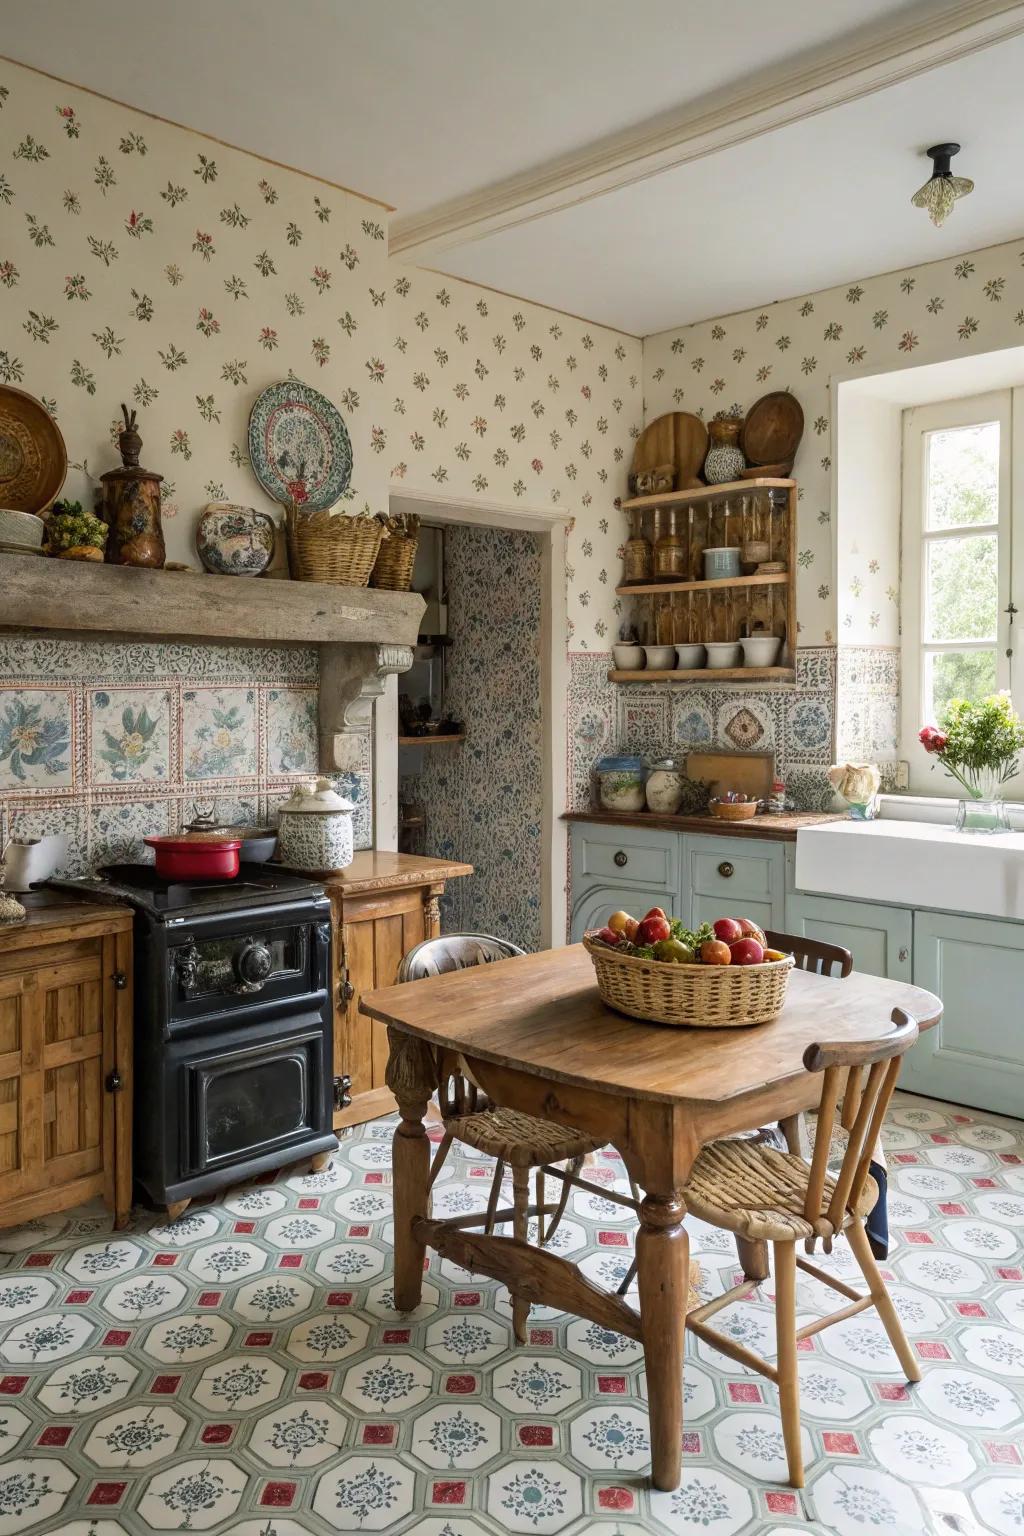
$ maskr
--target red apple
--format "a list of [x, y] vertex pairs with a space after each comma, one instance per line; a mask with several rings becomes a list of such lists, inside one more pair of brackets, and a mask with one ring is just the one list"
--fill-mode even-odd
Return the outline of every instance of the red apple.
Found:
[[765, 934], [763, 929], [749, 918], [742, 917], [737, 920], [742, 931], [743, 936], [754, 938], [764, 947], [767, 943]]
[[700, 961], [707, 965], [729, 965], [732, 961], [732, 954], [728, 945], [723, 941], [716, 939], [703, 942], [700, 951]]
[[661, 908], [656, 906], [650, 909], [644, 916], [644, 920], [656, 918], [666, 919], [666, 912]]
[[637, 934], [636, 944], [643, 946], [652, 945], [671, 936], [671, 928], [664, 915], [649, 915], [641, 921]]
[[716, 939], [730, 945], [744, 937], [744, 931], [739, 920], [727, 916], [714, 921], [713, 928]]
[[749, 936], [740, 939], [731, 946], [731, 962], [736, 965], [751, 965], [762, 964], [764, 957], [764, 948], [758, 940]]
[[597, 933], [597, 938], [603, 942], [610, 945], [619, 945], [622, 935], [611, 927], [605, 926]]

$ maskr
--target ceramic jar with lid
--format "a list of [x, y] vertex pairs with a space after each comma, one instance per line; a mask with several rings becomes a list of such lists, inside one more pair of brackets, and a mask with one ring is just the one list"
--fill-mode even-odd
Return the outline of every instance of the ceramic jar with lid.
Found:
[[684, 797], [685, 777], [681, 764], [673, 758], [665, 758], [654, 763], [651, 767], [645, 786], [645, 796], [648, 809], [655, 814], [672, 815], [678, 811]]
[[323, 874], [347, 867], [353, 861], [353, 803], [336, 792], [329, 779], [319, 778], [314, 785], [299, 785], [280, 809], [278, 847], [280, 860], [286, 866], [305, 873]]
[[644, 786], [645, 771], [642, 760], [639, 756], [622, 755], [602, 757], [597, 762], [594, 770], [597, 780], [600, 809], [623, 813], [632, 813], [643, 810], [646, 804]]

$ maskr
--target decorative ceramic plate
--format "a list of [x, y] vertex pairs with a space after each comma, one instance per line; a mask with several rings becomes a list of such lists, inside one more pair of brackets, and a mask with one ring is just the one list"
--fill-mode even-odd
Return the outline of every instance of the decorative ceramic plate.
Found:
[[293, 501], [308, 513], [327, 509], [336, 503], [350, 484], [353, 460], [350, 436], [340, 413], [323, 395], [301, 382], [289, 379], [268, 387], [258, 396], [250, 415], [248, 436], [251, 465], [260, 483], [271, 497], [282, 503]]
[[0, 508], [35, 513], [41, 513], [53, 502], [63, 485], [67, 469], [67, 453], [60, 429], [40, 401], [25, 392], [6, 386], [0, 386]]

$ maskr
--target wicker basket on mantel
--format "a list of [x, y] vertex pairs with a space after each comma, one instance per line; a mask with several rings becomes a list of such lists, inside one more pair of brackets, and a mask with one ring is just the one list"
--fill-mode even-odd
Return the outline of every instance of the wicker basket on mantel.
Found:
[[784, 1005], [793, 958], [746, 966], [680, 965], [621, 954], [586, 932], [582, 941], [594, 964], [598, 988], [603, 1001], [615, 1010], [644, 1021], [691, 1027], [732, 1027], [769, 1022], [779, 1016]]
[[305, 513], [289, 505], [286, 515], [290, 572], [293, 579], [322, 582], [366, 588], [382, 543], [387, 535], [383, 523], [375, 517], [360, 515], [354, 516], [328, 511]]

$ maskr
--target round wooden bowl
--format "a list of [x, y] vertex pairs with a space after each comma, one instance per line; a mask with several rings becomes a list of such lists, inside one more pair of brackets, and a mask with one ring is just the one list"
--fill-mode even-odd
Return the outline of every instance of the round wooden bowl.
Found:
[[769, 1022], [779, 1016], [784, 1005], [793, 958], [747, 966], [680, 965], [620, 954], [598, 940], [592, 931], [584, 934], [582, 941], [594, 964], [598, 989], [603, 1001], [615, 1010], [641, 1020], [683, 1027], [735, 1027]]

